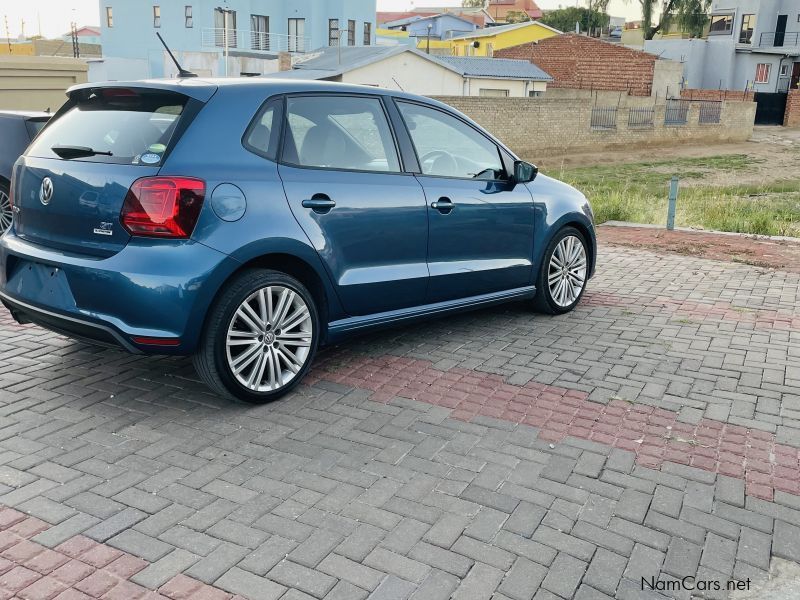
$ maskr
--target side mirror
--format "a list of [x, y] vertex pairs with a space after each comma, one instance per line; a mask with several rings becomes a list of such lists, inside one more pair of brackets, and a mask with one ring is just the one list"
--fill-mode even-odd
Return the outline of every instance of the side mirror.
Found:
[[516, 161], [514, 165], [514, 181], [517, 183], [528, 183], [534, 181], [538, 174], [538, 169], [535, 165], [522, 161]]

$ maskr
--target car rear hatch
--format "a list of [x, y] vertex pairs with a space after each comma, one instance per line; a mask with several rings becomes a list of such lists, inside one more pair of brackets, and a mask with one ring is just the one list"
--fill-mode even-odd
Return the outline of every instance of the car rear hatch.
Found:
[[14, 177], [15, 233], [27, 241], [69, 252], [105, 257], [120, 251], [129, 242], [130, 236], [120, 222], [120, 213], [128, 191], [136, 180], [156, 175], [183, 132], [213, 91], [188, 95], [174, 89], [129, 86], [117, 87], [96, 87], [84, 86], [73, 90], [67, 103], [37, 137], [24, 156], [16, 165]]

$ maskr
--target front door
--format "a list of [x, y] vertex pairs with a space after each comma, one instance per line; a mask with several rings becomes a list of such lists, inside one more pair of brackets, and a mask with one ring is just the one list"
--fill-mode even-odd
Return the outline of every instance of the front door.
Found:
[[410, 307], [423, 303], [428, 279], [426, 260], [428, 219], [422, 187], [413, 175], [402, 173], [396, 147], [382, 101], [379, 97], [326, 94], [287, 97], [284, 144], [279, 172], [293, 213], [323, 260], [346, 311], [352, 316], [368, 314]]
[[398, 105], [418, 156], [421, 172], [418, 176], [427, 197], [429, 219], [428, 266], [430, 273], [427, 302], [432, 303], [521, 288], [531, 284], [534, 210], [531, 193], [525, 185], [515, 185], [509, 181], [499, 148], [495, 143], [468, 123], [442, 110], [412, 102], [398, 101]]
[[793, 63], [793, 69], [791, 78], [790, 89], [798, 89], [800, 86], [800, 62]]

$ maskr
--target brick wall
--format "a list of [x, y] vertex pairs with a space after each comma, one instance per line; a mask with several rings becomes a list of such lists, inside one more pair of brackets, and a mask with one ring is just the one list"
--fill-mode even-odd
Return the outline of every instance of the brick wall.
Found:
[[745, 101], [750, 102], [754, 101], [754, 92], [750, 92], [727, 90], [696, 89], [691, 88], [681, 90], [681, 97], [686, 99], [699, 100], [712, 100]]
[[550, 74], [554, 79], [549, 87], [628, 91], [635, 96], [650, 96], [653, 83], [654, 65], [658, 59], [655, 55], [572, 33], [545, 39], [540, 41], [495, 51], [495, 57], [529, 60]]
[[[439, 99], [464, 113], [495, 135], [523, 158], [536, 162], [543, 158], [575, 151], [596, 152], [608, 149], [628, 149], [683, 144], [696, 144], [745, 141], [752, 136], [756, 107], [755, 103], [727, 101], [723, 103], [720, 124], [699, 124], [700, 103], [691, 103], [686, 125], [665, 125], [665, 103], [648, 102], [641, 98], [624, 97], [618, 102], [598, 102], [593, 98], [544, 98], [509, 98], [443, 97]], [[592, 108], [616, 108], [616, 127], [612, 129], [592, 129]], [[654, 107], [653, 126], [628, 126], [630, 112], [647, 106]]]
[[794, 89], [789, 91], [789, 95], [788, 95], [784, 122], [784, 126], [789, 127], [800, 127], [800, 89]]

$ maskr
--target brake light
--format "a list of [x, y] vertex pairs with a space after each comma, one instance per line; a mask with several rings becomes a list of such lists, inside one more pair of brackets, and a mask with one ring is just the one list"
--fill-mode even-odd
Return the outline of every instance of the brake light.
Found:
[[128, 192], [123, 205], [120, 218], [123, 226], [131, 235], [137, 236], [171, 238], [186, 238], [190, 237], [198, 219], [205, 195], [205, 182], [198, 179], [182, 177], [146, 177], [135, 181]]

